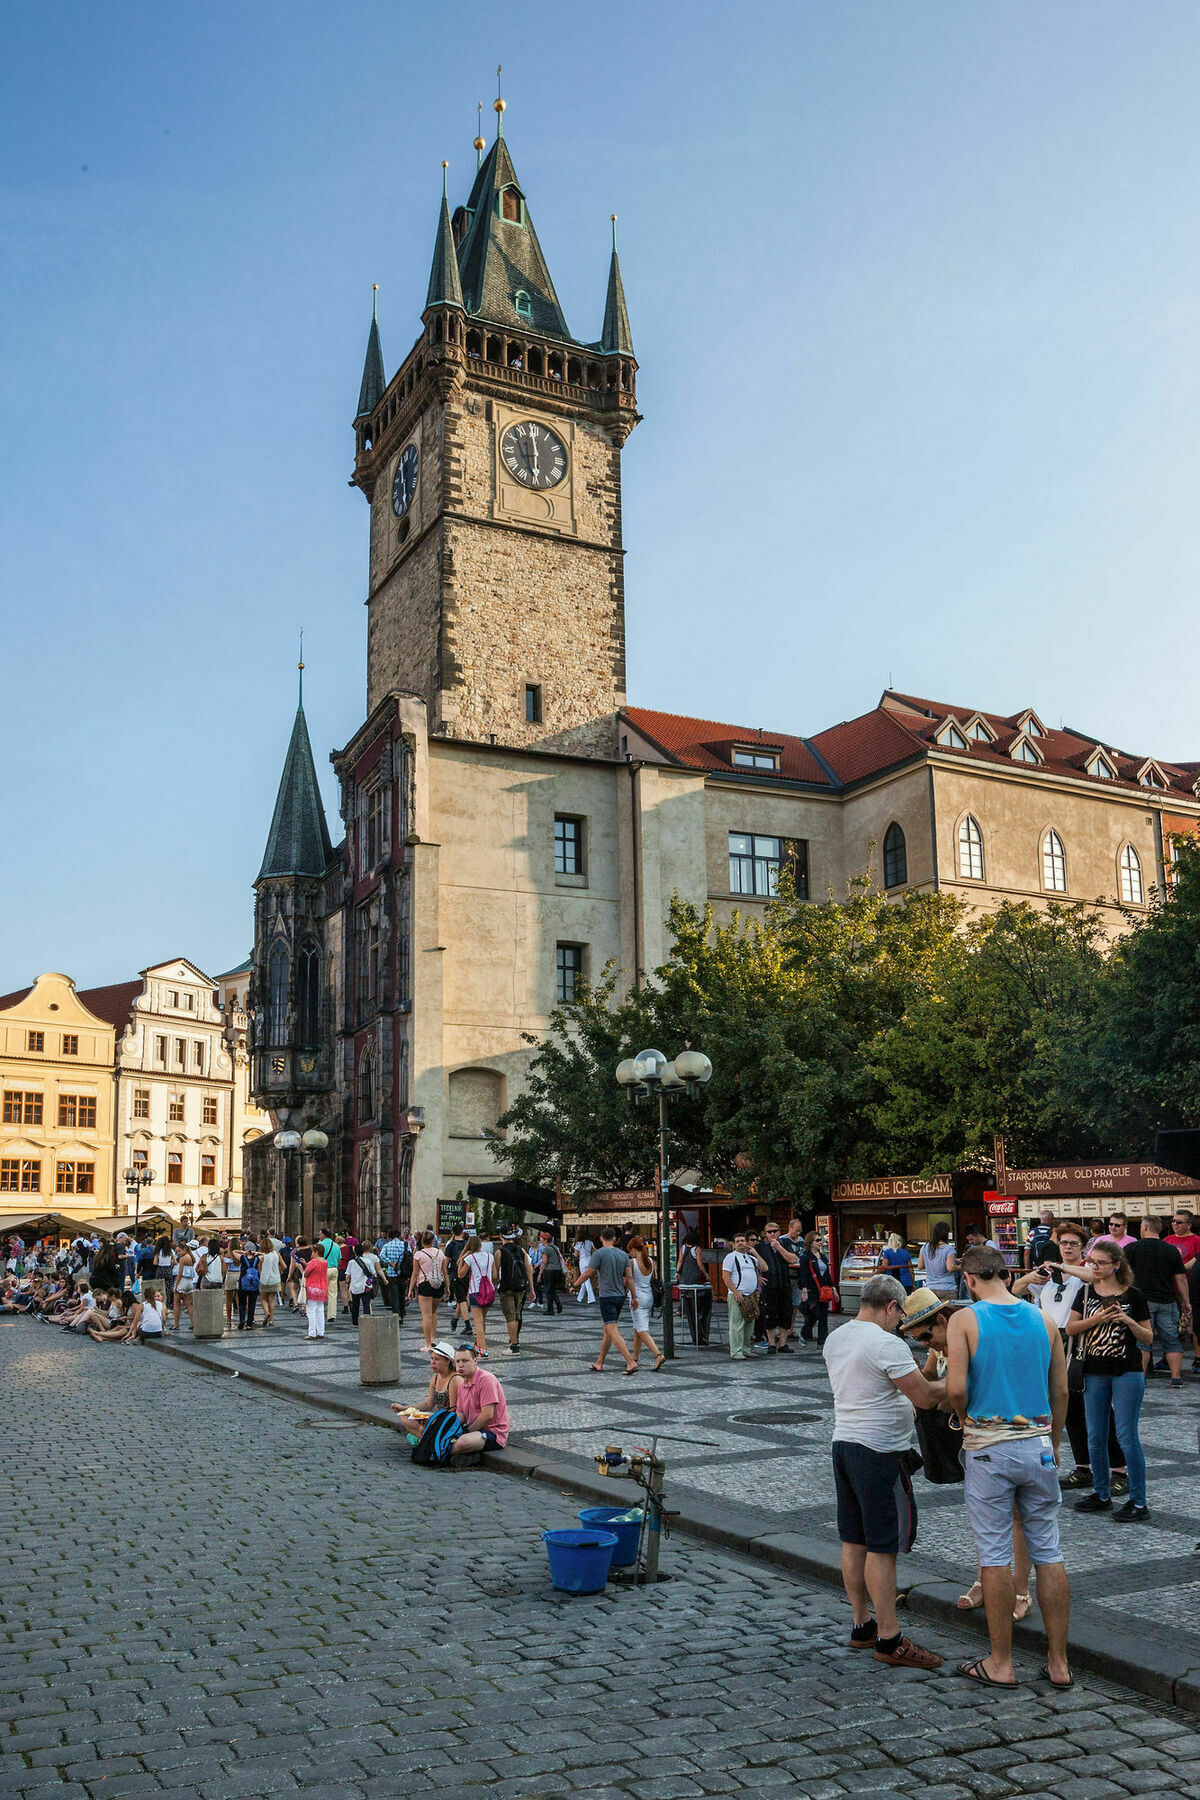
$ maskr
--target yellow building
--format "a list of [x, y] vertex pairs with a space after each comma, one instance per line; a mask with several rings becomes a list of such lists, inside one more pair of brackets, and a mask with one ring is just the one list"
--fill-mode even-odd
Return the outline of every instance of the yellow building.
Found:
[[125, 987], [78, 993], [69, 976], [54, 972], [42, 974], [28, 991], [0, 997], [0, 1211], [13, 1212], [44, 1204], [60, 1214], [81, 1220], [115, 1210], [113, 1109], [115, 1034], [113, 1019], [102, 1015]]

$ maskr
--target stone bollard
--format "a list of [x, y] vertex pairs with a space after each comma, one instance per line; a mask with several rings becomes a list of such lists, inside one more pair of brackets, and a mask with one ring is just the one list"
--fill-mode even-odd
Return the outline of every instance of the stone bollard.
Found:
[[224, 1294], [221, 1288], [199, 1288], [192, 1293], [193, 1336], [198, 1339], [221, 1339], [224, 1331]]
[[389, 1311], [360, 1317], [359, 1326], [360, 1381], [361, 1385], [393, 1385], [399, 1383], [401, 1366], [398, 1317]]

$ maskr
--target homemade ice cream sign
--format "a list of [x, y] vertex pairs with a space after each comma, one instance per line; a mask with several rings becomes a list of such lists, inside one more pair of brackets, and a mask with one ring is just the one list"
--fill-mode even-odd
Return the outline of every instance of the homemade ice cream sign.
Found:
[[904, 1176], [841, 1182], [833, 1186], [832, 1197], [835, 1202], [886, 1199], [950, 1199], [952, 1195], [952, 1177], [948, 1174], [928, 1177]]

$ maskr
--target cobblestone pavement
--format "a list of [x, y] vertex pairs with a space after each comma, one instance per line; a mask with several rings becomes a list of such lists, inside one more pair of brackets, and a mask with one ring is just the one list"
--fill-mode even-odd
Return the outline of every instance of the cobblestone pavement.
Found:
[[[0, 1506], [0, 1793], [59, 1800], [164, 1794], [176, 1800], [295, 1794], [305, 1800], [436, 1793], [440, 1800], [549, 1799], [584, 1789], [595, 1800], [778, 1791], [807, 1800], [910, 1794], [928, 1800], [1198, 1795], [1200, 1738], [1195, 1719], [1084, 1678], [1067, 1694], [1049, 1690], [1026, 1659], [1018, 1695], [980, 1694], [942, 1673], [898, 1673], [848, 1651], [846, 1609], [830, 1591], [712, 1550], [667, 1545], [668, 1584], [571, 1600], [550, 1589], [539, 1532], [574, 1520], [573, 1500], [481, 1471], [446, 1475], [412, 1468], [397, 1438], [139, 1349], [98, 1348], [24, 1319], [0, 1325], [0, 1377], [6, 1421]], [[975, 1643], [924, 1621], [921, 1635], [951, 1657], [978, 1649]]]
[[[799, 1346], [799, 1354], [733, 1365], [720, 1342], [701, 1352], [679, 1332], [678, 1360], [654, 1376], [644, 1352], [640, 1374], [626, 1380], [614, 1355], [602, 1377], [587, 1372], [601, 1336], [597, 1310], [568, 1301], [562, 1317], [528, 1311], [518, 1357], [508, 1356], [503, 1322], [496, 1317], [490, 1328], [491, 1364], [506, 1385], [516, 1442], [552, 1451], [557, 1459], [594, 1472], [593, 1452], [607, 1441], [631, 1445], [665, 1432], [671, 1496], [689, 1493], [699, 1507], [742, 1521], [750, 1529], [793, 1529], [834, 1537], [835, 1509], [829, 1453], [832, 1401], [824, 1364], [815, 1346]], [[1141, 1527], [1115, 1527], [1109, 1516], [1080, 1516], [1066, 1503], [1061, 1516], [1065, 1557], [1076, 1588], [1076, 1609], [1092, 1605], [1127, 1630], [1151, 1629], [1200, 1654], [1200, 1472], [1197, 1467], [1200, 1381], [1188, 1377], [1183, 1392], [1172, 1392], [1165, 1381], [1150, 1382], [1142, 1420], [1152, 1521]], [[361, 1395], [356, 1342], [347, 1318], [339, 1319], [326, 1343], [306, 1344], [301, 1321], [280, 1313], [277, 1329], [227, 1337], [221, 1349], [248, 1369], [268, 1364]], [[974, 1566], [974, 1550], [958, 1487], [937, 1488], [918, 1480], [920, 1527], [915, 1554], [923, 1567], [965, 1585]], [[405, 1397], [419, 1390], [425, 1379], [419, 1320], [410, 1310], [402, 1332]], [[714, 1308], [714, 1340], [724, 1328], [724, 1308]], [[1172, 1589], [1172, 1606], [1163, 1608], [1163, 1586]]]

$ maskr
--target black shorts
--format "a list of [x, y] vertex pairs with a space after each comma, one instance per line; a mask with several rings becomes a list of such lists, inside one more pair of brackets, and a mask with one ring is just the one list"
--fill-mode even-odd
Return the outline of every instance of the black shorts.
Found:
[[917, 1527], [917, 1510], [911, 1483], [899, 1452], [879, 1452], [861, 1444], [835, 1441], [832, 1447], [839, 1537], [843, 1543], [859, 1546], [878, 1554], [905, 1553], [912, 1549]]
[[790, 1329], [793, 1318], [793, 1308], [790, 1289], [768, 1286], [761, 1289], [760, 1298], [762, 1319], [767, 1329]]
[[618, 1298], [599, 1297], [599, 1306], [602, 1322], [610, 1325], [618, 1322], [624, 1303], [624, 1299]]
[[445, 1292], [445, 1283], [434, 1286], [427, 1282], [422, 1282], [417, 1285], [416, 1292], [421, 1297], [440, 1300], [444, 1298]]

